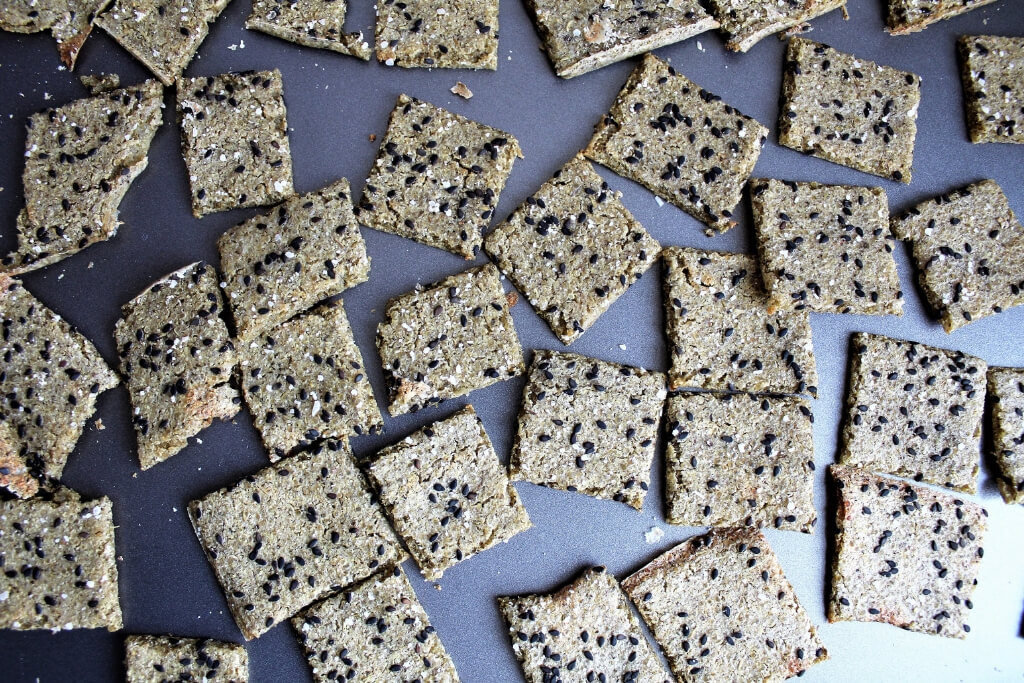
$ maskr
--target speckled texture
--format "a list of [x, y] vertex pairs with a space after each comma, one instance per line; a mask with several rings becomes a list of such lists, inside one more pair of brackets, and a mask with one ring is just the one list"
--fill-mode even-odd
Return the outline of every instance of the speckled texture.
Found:
[[125, 640], [125, 666], [127, 683], [161, 683], [175, 681], [201, 681], [214, 680], [226, 683], [246, 683], [248, 679], [248, 656], [243, 646], [209, 639], [182, 638], [171, 636], [128, 635]]
[[722, 31], [726, 34], [726, 47], [731, 50], [745, 52], [762, 39], [778, 32], [804, 29], [808, 21], [841, 7], [845, 8], [845, 0], [710, 0], [712, 14], [720, 22]]
[[346, 0], [253, 0], [252, 11], [245, 25], [249, 29], [261, 31], [268, 34], [303, 46], [325, 49], [359, 58], [368, 61], [371, 53], [370, 46], [362, 32], [344, 33], [344, 23], [347, 10]]
[[959, 38], [957, 44], [961, 65], [967, 126], [971, 141], [976, 143], [991, 142], [1024, 143], [1024, 126], [1017, 125], [1024, 116], [1024, 38], [980, 35], [966, 35]]
[[105, 9], [111, 0], [5, 0], [0, 5], [0, 30], [21, 33], [36, 33], [49, 29], [56, 42], [62, 62], [70, 69], [74, 68], [78, 54], [90, 32], [96, 16]]
[[499, 0], [379, 0], [376, 5], [377, 17], [375, 32], [375, 45], [377, 60], [388, 66], [438, 68], [497, 69]]
[[990, 416], [991, 422], [993, 454], [998, 467], [996, 482], [1003, 499], [1008, 503], [1024, 504], [1024, 369], [1012, 368], [990, 368], [987, 380], [989, 398], [991, 402]]
[[84, 74], [79, 76], [79, 80], [85, 87], [89, 89], [92, 95], [98, 95], [109, 91], [118, 89], [120, 86], [120, 76], [115, 73], [96, 73], [94, 74]]
[[996, 0], [887, 0], [887, 13], [886, 17], [887, 31], [895, 35], [903, 35], [922, 30], [931, 24], [944, 19], [950, 18], [984, 5], [990, 4]]

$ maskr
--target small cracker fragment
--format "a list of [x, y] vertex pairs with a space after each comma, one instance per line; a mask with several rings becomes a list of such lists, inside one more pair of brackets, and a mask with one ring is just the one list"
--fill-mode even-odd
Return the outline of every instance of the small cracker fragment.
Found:
[[56, 42], [62, 62], [70, 69], [74, 68], [78, 54], [90, 32], [97, 16], [110, 4], [111, 0], [4, 0], [0, 5], [0, 30], [21, 33], [36, 33], [49, 29]]
[[427, 426], [396, 444], [378, 452], [366, 469], [369, 478], [379, 492], [380, 501], [426, 579], [439, 580], [444, 571], [475, 554], [508, 540], [531, 526], [529, 517], [472, 406], [468, 406], [450, 417]]
[[991, 401], [991, 419], [993, 454], [998, 467], [996, 481], [1003, 499], [1008, 503], [1024, 503], [1024, 369], [1010, 368], [989, 368], [987, 381], [989, 397]]
[[778, 137], [780, 144], [838, 164], [904, 183], [910, 183], [917, 118], [921, 92], [921, 80], [918, 76], [851, 55], [803, 38], [795, 37], [789, 40], [784, 73]]
[[866, 333], [855, 333], [851, 341], [850, 377], [839, 463], [909, 478], [970, 493], [976, 492], [979, 467], [981, 424], [984, 408], [986, 363], [981, 359], [962, 353]]
[[559, 671], [558, 681], [635, 681], [668, 683], [671, 679], [640, 627], [618, 582], [604, 567], [593, 567], [585, 571], [575, 580], [553, 593], [498, 597], [498, 605], [508, 626], [509, 637], [526, 679], [531, 683], [542, 683], [552, 680], [551, 671]]
[[938, 314], [945, 330], [951, 332], [975, 320], [1024, 303], [1024, 229], [1014, 214], [1004, 193], [995, 181], [986, 180], [939, 196], [918, 205], [891, 221], [892, 230], [898, 239], [909, 241], [919, 283], [930, 308]]
[[319, 599], [404, 560], [406, 556], [380, 508], [368, 490], [346, 442], [331, 440], [262, 470], [232, 485], [189, 503], [188, 509], [194, 528], [227, 599], [228, 605], [245, 638], [249, 641]]
[[837, 512], [837, 538], [833, 557], [828, 616], [829, 622], [848, 621], [884, 622], [908, 630], [963, 639], [970, 630], [967, 620], [983, 550], [982, 537], [987, 527], [987, 512], [981, 506], [933, 489], [869, 473], [857, 468], [834, 465], [829, 468], [839, 493]]
[[342, 592], [308, 608], [291, 620], [299, 641], [305, 650], [314, 680], [319, 683], [337, 680], [417, 680], [441, 683], [457, 683], [459, 679], [455, 667], [402, 569], [397, 566], [389, 572], [381, 572]]
[[114, 73], [99, 73], [93, 74], [80, 75], [79, 79], [83, 86], [89, 89], [92, 95], [98, 95], [102, 93], [120, 88], [120, 78], [118, 74]]
[[965, 35], [959, 37], [957, 44], [961, 65], [967, 126], [971, 141], [975, 143], [990, 142], [1024, 143], [1024, 125], [1018, 125], [1024, 115], [1024, 38], [982, 35]]
[[358, 216], [362, 224], [374, 229], [395, 234], [472, 259], [478, 254], [482, 241], [482, 233], [489, 223], [516, 158], [523, 158], [518, 141], [511, 135], [403, 94], [399, 97], [360, 202]]
[[755, 529], [717, 528], [704, 535], [680, 543], [623, 581], [623, 588], [633, 600], [665, 654], [676, 677], [681, 682], [716, 680], [781, 681], [829, 658], [813, 624], [801, 606], [776, 557], [763, 535]]
[[465, 83], [459, 81], [449, 90], [453, 93], [465, 99], [469, 99], [473, 97], [473, 93]]
[[245, 683], [248, 679], [248, 657], [243, 645], [207, 639], [185, 638], [170, 636], [130, 635], [125, 638], [125, 666], [127, 683], [162, 683], [166, 681], [190, 681], [223, 680], [229, 683]]
[[666, 393], [664, 374], [598, 360], [575, 354], [538, 350], [534, 354], [519, 416], [518, 434], [511, 455], [511, 478], [617, 501], [641, 510], [648, 487], [657, 432]]
[[761, 283], [756, 260], [750, 255], [703, 251], [687, 248], [670, 247], [662, 252], [664, 267], [665, 322], [671, 357], [668, 388], [677, 389], [686, 386], [721, 390], [778, 393], [816, 393], [817, 377], [808, 311], [777, 311], [772, 308]]
[[991, 3], [996, 0], [887, 0], [886, 30], [892, 35], [904, 35], [922, 30], [931, 24], [944, 19], [950, 18]]
[[771, 0], [710, 0], [712, 14], [721, 23], [721, 29], [726, 35], [726, 47], [733, 51], [746, 52], [763, 38], [779, 32], [797, 32], [810, 29], [804, 27], [809, 21], [839, 8], [845, 9], [846, 0], [803, 0], [799, 2]]
[[344, 33], [344, 25], [348, 3], [344, 0], [253, 0], [252, 11], [245, 24], [246, 29], [256, 30], [303, 46], [325, 49], [367, 60], [371, 57], [371, 49], [362, 32]]
[[522, 373], [525, 368], [521, 350], [497, 268], [489, 263], [449, 277], [441, 281], [394, 298], [387, 305], [384, 318], [377, 328], [377, 348], [383, 364], [385, 379], [389, 392], [389, 413], [393, 416], [416, 411], [423, 407], [468, 393]]
[[888, 203], [885, 191], [880, 188], [799, 183], [770, 179], [751, 181], [750, 192], [760, 265], [765, 285], [774, 308], [829, 313], [877, 314], [902, 315], [903, 297], [893, 253], [895, 238], [890, 228]]
[[375, 34], [375, 47], [377, 60], [388, 66], [438, 68], [497, 69], [499, 2], [494, 0], [378, 0]]
[[570, 344], [597, 320], [656, 260], [661, 247], [619, 200], [621, 193], [613, 192], [582, 155], [577, 155], [519, 207], [484, 240], [484, 248], [564, 344]]

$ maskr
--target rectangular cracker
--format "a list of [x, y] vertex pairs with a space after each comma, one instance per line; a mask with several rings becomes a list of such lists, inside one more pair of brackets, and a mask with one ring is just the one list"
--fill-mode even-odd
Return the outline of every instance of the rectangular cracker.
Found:
[[127, 683], [155, 683], [159, 681], [191, 681], [224, 680], [237, 683], [245, 683], [248, 679], [248, 658], [245, 648], [241, 645], [208, 639], [185, 638], [170, 636], [130, 635], [125, 638], [125, 666]]
[[750, 193], [760, 265], [765, 285], [774, 307], [825, 313], [882, 314], [902, 315], [903, 298], [893, 252], [895, 237], [890, 228], [887, 196], [882, 188], [801, 183], [769, 179], [751, 180]]
[[751, 680], [778, 681], [798, 674], [829, 656], [762, 533], [754, 529], [717, 528], [704, 535], [682, 542], [623, 581], [623, 587], [638, 608], [669, 661], [672, 671], [680, 682], [711, 680]]
[[809, 401], [795, 397], [760, 397], [749, 394], [683, 393], [669, 397], [666, 416], [668, 441], [665, 454], [666, 522], [688, 526], [741, 527], [770, 527], [812, 533], [817, 520], [813, 497], [814, 477], [813, 418]]
[[696, 387], [708, 389], [777, 393], [816, 393], [817, 377], [808, 311], [776, 311], [771, 306], [760, 279], [756, 260], [752, 256], [673, 247], [663, 250], [665, 311], [665, 322], [671, 358], [668, 380], [669, 388]]
[[656, 260], [661, 247], [619, 200], [621, 194], [611, 190], [586, 159], [578, 154], [517, 209], [484, 240], [484, 248], [564, 344], [569, 344], [595, 322]]
[[504, 293], [496, 266], [488, 264], [449, 277], [441, 281], [396, 297], [387, 304], [383, 321], [377, 327], [377, 348], [382, 361], [389, 394], [389, 412], [392, 416], [416, 411], [425, 406], [468, 393], [522, 373], [525, 367], [510, 310], [515, 300]]
[[36, 33], [49, 29], [57, 44], [61, 60], [68, 69], [73, 69], [79, 52], [90, 32], [95, 19], [107, 6], [111, 0], [50, 0], [43, 2], [36, 0], [5, 0], [0, 6], [0, 30], [21, 33]]
[[746, 52], [762, 39], [775, 33], [804, 29], [809, 21], [839, 8], [845, 9], [846, 0], [788, 0], [781, 2], [777, 0], [710, 0], [711, 12], [721, 25], [721, 29], [726, 35], [726, 47], [732, 51]]
[[391, 114], [387, 131], [361, 197], [358, 214], [361, 223], [374, 229], [395, 234], [472, 259], [479, 253], [483, 231], [489, 223], [516, 158], [523, 158], [518, 141], [507, 133], [402, 94]]
[[306, 653], [314, 681], [319, 683], [356, 678], [363, 680], [435, 681], [439, 683], [457, 683], [459, 679], [455, 667], [402, 569], [396, 566], [391, 572], [381, 572], [346, 590], [308, 608], [292, 619], [292, 625]]
[[919, 283], [930, 308], [939, 316], [945, 331], [951, 332], [973, 321], [1024, 303], [1024, 228], [1016, 217], [1005, 194], [995, 181], [985, 180], [923, 202], [891, 221], [892, 229], [898, 239], [909, 241]]
[[608, 113], [595, 128], [595, 133], [584, 153], [587, 157], [644, 186], [666, 201], [674, 204], [708, 226], [706, 233], [725, 232], [736, 224], [732, 219], [734, 209], [740, 200], [743, 187], [752, 172], [769, 130], [753, 119], [744, 115], [674, 70], [667, 62], [648, 53], [627, 80]]
[[498, 597], [498, 605], [506, 622], [513, 648], [528, 683], [545, 683], [552, 680], [577, 681], [636, 681], [669, 683], [671, 678], [645, 636], [618, 582], [603, 566], [586, 569], [578, 578], [553, 593]]
[[253, 0], [252, 11], [245, 24], [246, 29], [256, 30], [303, 46], [325, 49], [366, 60], [370, 58], [371, 50], [361, 31], [354, 33], [344, 33], [344, 25], [348, 2], [344, 0]]
[[649, 485], [656, 438], [666, 392], [664, 374], [598, 360], [575, 354], [538, 350], [534, 354], [524, 392], [516, 440], [511, 453], [511, 478], [613, 500], [641, 509]]
[[251, 218], [225, 232], [218, 241], [224, 288], [240, 340], [250, 340], [321, 301], [369, 279], [370, 261], [353, 212], [349, 182], [343, 178], [319, 190], [291, 198], [264, 215]]
[[427, 580], [439, 580], [444, 571], [475, 554], [508, 540], [531, 526], [529, 517], [472, 406], [468, 406], [448, 418], [435, 422], [376, 454], [366, 470], [392, 522]]
[[953, 17], [991, 3], [996, 0], [888, 0], [886, 20], [887, 26], [886, 30], [893, 35], [903, 35], [922, 30], [931, 24], [941, 20]]
[[918, 76], [851, 55], [803, 38], [796, 37], [789, 40], [784, 72], [778, 136], [780, 144], [838, 164], [904, 183], [910, 183], [921, 83]]
[[979, 467], [981, 424], [984, 406], [986, 363], [981, 359], [962, 353], [866, 333], [855, 333], [851, 341], [850, 377], [839, 463], [909, 478], [970, 493], [976, 492]]
[[376, 58], [387, 66], [438, 68], [497, 69], [499, 4], [497, 0], [378, 0], [375, 34]]
[[1008, 503], [1024, 503], [1024, 369], [1012, 368], [990, 368], [987, 377], [988, 395], [991, 402], [990, 418], [991, 422], [993, 455], [998, 466], [996, 482], [1003, 499]]
[[236, 353], [224, 322], [220, 317], [222, 301], [216, 272], [205, 263], [196, 262], [158, 280], [124, 306], [115, 328], [115, 337], [121, 362], [121, 369], [133, 406], [132, 423], [136, 430], [140, 465], [146, 469], [167, 459], [185, 447], [188, 440], [217, 419], [231, 419], [239, 409], [240, 397], [229, 381], [236, 362]]
[[188, 509], [194, 528], [227, 599], [228, 605], [246, 640], [252, 640], [311, 603], [406, 558], [398, 540], [365, 483], [346, 442], [330, 440], [313, 449], [266, 468], [232, 485], [189, 503]]
[[270, 71], [251, 71], [223, 74], [211, 77], [185, 78], [178, 82], [177, 109], [182, 138], [182, 150], [189, 176], [193, 214], [198, 218], [210, 213], [237, 208], [274, 204], [294, 194], [283, 85], [280, 72], [276, 69]]
[[52, 499], [14, 500], [0, 501], [0, 598], [0, 628], [18, 630], [48, 629], [54, 632], [79, 628], [104, 628], [115, 632], [123, 626], [118, 596], [118, 573], [115, 558], [115, 536], [111, 502], [107, 497], [85, 502], [71, 489], [59, 489]]
[[959, 37], [957, 44], [961, 65], [967, 126], [971, 141], [975, 143], [991, 142], [1024, 143], [1024, 127], [1018, 124], [1024, 116], [1024, 38], [986, 35], [965, 35]]
[[828, 614], [829, 622], [860, 621], [888, 623], [907, 630], [963, 639], [971, 629], [967, 622], [980, 561], [983, 555], [982, 538], [987, 526], [985, 508], [931, 488], [872, 474], [857, 468], [834, 465], [829, 467], [839, 495], [837, 510], [837, 537], [833, 559]]

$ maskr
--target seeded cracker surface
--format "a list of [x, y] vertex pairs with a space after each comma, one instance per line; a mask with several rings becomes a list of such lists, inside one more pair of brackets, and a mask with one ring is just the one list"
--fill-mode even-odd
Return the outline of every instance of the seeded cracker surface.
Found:
[[890, 229], [887, 196], [881, 188], [838, 186], [760, 179], [751, 181], [750, 192], [759, 258], [765, 284], [774, 307], [825, 313], [902, 314], [903, 298], [893, 252], [895, 238]]
[[389, 66], [439, 68], [497, 69], [499, 0], [379, 0], [376, 6], [377, 13], [375, 44], [377, 60]]
[[537, 350], [534, 355], [519, 417], [518, 434], [511, 455], [511, 478], [618, 501], [640, 510], [649, 486], [654, 447], [666, 392], [665, 374], [597, 360], [574, 354]]
[[277, 623], [291, 617], [311, 603], [405, 559], [398, 540], [367, 487], [345, 442], [332, 440], [320, 445], [312, 452], [299, 454], [189, 504], [189, 515], [238, 625], [247, 641], [257, 637]]
[[389, 394], [389, 411], [392, 416], [416, 411], [425, 406], [465, 394], [519, 374], [526, 370], [510, 311], [510, 303], [502, 287], [497, 268], [489, 264], [454, 275], [424, 288], [419, 288], [391, 300], [386, 307], [384, 319], [377, 328], [377, 348], [382, 361]]
[[616, 3], [605, 0], [528, 0], [527, 4], [531, 11], [544, 47], [558, 75], [564, 78], [579, 76], [612, 63], [683, 40], [717, 27], [718, 23], [694, 0], [634, 0]]
[[395, 234], [461, 255], [468, 259], [475, 258], [481, 246], [482, 232], [488, 225], [516, 158], [523, 158], [517, 139], [508, 134], [403, 94], [399, 96], [376, 160], [367, 180], [359, 207], [359, 222], [371, 228]]
[[793, 29], [800, 30], [811, 20], [840, 7], [844, 7], [846, 0], [710, 0], [712, 14], [720, 22], [721, 27], [727, 38], [726, 47], [731, 50], [745, 52], [762, 39], [776, 33]]
[[36, 33], [49, 29], [56, 42], [63, 63], [70, 69], [74, 68], [78, 53], [92, 29], [93, 20], [112, 0], [4, 0], [0, 5], [0, 30], [21, 33]]
[[246, 683], [248, 679], [248, 656], [243, 646], [209, 639], [197, 639], [166, 636], [128, 635], [125, 642], [125, 666], [127, 683], [162, 683], [172, 681], [201, 681], [214, 680], [229, 683]]
[[216, 76], [182, 79], [178, 84], [178, 116], [182, 134], [182, 149], [189, 175], [193, 214], [197, 217], [230, 209], [274, 204], [294, 194], [291, 161], [281, 74], [276, 69], [272, 71], [229, 73]]
[[362, 32], [345, 33], [343, 27], [347, 10], [346, 0], [253, 0], [252, 12], [246, 23], [246, 28], [261, 31], [270, 35], [305, 46], [330, 50], [369, 61], [371, 49]]
[[517, 288], [522, 292], [563, 343], [569, 344], [598, 319], [655, 261], [661, 248], [619, 200], [620, 193], [612, 191], [583, 156], [576, 156], [485, 239], [484, 247]]
[[829, 657], [763, 534], [752, 529], [719, 528], [678, 545], [623, 581], [623, 587], [639, 609], [679, 681], [782, 681]]
[[529, 683], [544, 683], [555, 680], [571, 683], [590, 681], [632, 681], [669, 683], [670, 678], [642, 631], [618, 582], [600, 566], [584, 571], [580, 577], [554, 593], [498, 597], [498, 605], [508, 626], [513, 648]]
[[888, 623], [908, 630], [961, 638], [970, 630], [967, 620], [983, 550], [980, 542], [987, 526], [985, 508], [929, 488], [871, 474], [853, 467], [830, 466], [839, 494], [836, 543], [828, 615], [829, 621], [872, 621]]
[[240, 339], [249, 340], [327, 298], [368, 279], [370, 261], [353, 212], [349, 183], [343, 178], [315, 192], [291, 198], [264, 215], [252, 218], [227, 231], [218, 241], [225, 291]]
[[768, 133], [767, 128], [736, 110], [674, 70], [667, 62], [648, 54], [627, 80], [608, 113], [596, 127], [594, 135], [584, 153], [587, 157], [644, 186], [709, 226], [707, 233], [724, 232], [735, 225], [732, 212], [740, 200], [743, 187], [752, 172]]
[[0, 484], [22, 498], [34, 495], [41, 484], [49, 488], [62, 474], [67, 460], [95, 409], [98, 394], [117, 385], [119, 379], [108, 367], [92, 343], [39, 301], [19, 281], [0, 275], [0, 314], [2, 321], [0, 387], [0, 449], [5, 464], [0, 469]]
[[967, 35], [959, 37], [957, 44], [961, 62], [967, 125], [973, 143], [992, 142], [1024, 143], [1024, 126], [1017, 126], [1024, 117], [1024, 37]]
[[84, 74], [79, 76], [79, 80], [85, 87], [89, 89], [92, 95], [97, 95], [120, 88], [120, 76], [115, 73], [96, 73], [94, 74]]
[[929, 305], [939, 316], [946, 331], [951, 332], [974, 320], [1024, 303], [1024, 229], [1014, 214], [1005, 195], [997, 183], [986, 180], [923, 202], [891, 222], [892, 229], [897, 238], [909, 241], [918, 279]]
[[888, 8], [886, 20], [888, 32], [897, 35], [902, 35], [923, 30], [929, 25], [938, 21], [956, 16], [971, 10], [991, 3], [996, 0], [888, 0]]
[[115, 558], [114, 531], [111, 503], [106, 497], [84, 503], [71, 489], [59, 489], [51, 500], [0, 501], [0, 566], [7, 567], [0, 575], [0, 628], [18, 630], [47, 629], [54, 631], [82, 628], [105, 628], [113, 632], [122, 628], [122, 617], [118, 599], [118, 576]]
[[497, 456], [481, 422], [470, 405], [452, 416], [432, 424], [379, 452], [367, 468], [368, 476], [378, 490], [381, 502], [427, 580], [440, 580], [443, 572], [459, 562], [510, 538], [531, 526], [528, 515]]
[[988, 393], [992, 402], [991, 417], [993, 452], [998, 467], [997, 482], [1000, 492], [1007, 503], [1024, 503], [1024, 369], [1004, 368], [990, 368], [988, 375]]
[[817, 378], [808, 312], [804, 311], [774, 311], [762, 287], [756, 260], [751, 256], [674, 247], [663, 250], [664, 276], [665, 322], [671, 357], [668, 382], [670, 390], [686, 386], [711, 389], [777, 393], [816, 393]]
[[402, 569], [396, 566], [391, 572], [381, 572], [347, 590], [310, 607], [293, 619], [292, 624], [306, 652], [314, 680], [318, 682], [341, 680], [406, 681], [429, 681], [433, 683], [455, 683], [460, 680], [453, 664]]
[[779, 129], [779, 144], [855, 169], [905, 183], [910, 182], [921, 81], [916, 75], [871, 62], [803, 38], [791, 38], [787, 51]]
[[133, 406], [132, 421], [137, 435], [139, 460], [142, 468], [146, 469], [169, 458], [187, 445], [187, 440], [218, 419], [229, 419], [237, 413], [240, 396], [228, 383], [236, 361], [235, 351], [220, 313], [221, 300], [216, 272], [206, 264], [197, 262], [158, 280], [122, 308], [123, 317], [116, 323], [115, 334], [121, 366]]
[[272, 462], [323, 438], [346, 438], [352, 434], [375, 433], [382, 428], [382, 419], [364, 369], [363, 361], [341, 302], [325, 305], [282, 324], [239, 349], [239, 375], [244, 397]]

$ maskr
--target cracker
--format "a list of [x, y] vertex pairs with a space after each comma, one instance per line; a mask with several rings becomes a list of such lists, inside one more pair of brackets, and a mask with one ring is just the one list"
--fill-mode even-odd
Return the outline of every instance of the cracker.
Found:
[[94, 74], [84, 74], [79, 77], [80, 82], [88, 89], [92, 95], [97, 95], [120, 88], [120, 76], [115, 73], [96, 73]]
[[378, 490], [381, 502], [424, 576], [429, 580], [440, 579], [444, 571], [475, 554], [508, 540], [531, 526], [528, 515], [497, 456], [480, 420], [470, 405], [449, 418], [433, 423], [378, 453], [367, 467], [368, 476]]
[[523, 158], [518, 141], [508, 134], [403, 94], [399, 96], [376, 160], [367, 180], [359, 207], [358, 216], [362, 224], [378, 230], [395, 234], [461, 255], [468, 259], [476, 258], [482, 241], [482, 232], [488, 225], [516, 158]]
[[230, 609], [246, 640], [252, 640], [313, 602], [405, 559], [405, 554], [379, 506], [369, 491], [345, 441], [329, 440], [307, 453], [299, 454], [189, 504], [188, 509], [192, 523], [225, 595]]
[[757, 263], [752, 256], [673, 247], [663, 250], [664, 276], [665, 322], [671, 356], [668, 378], [669, 389], [677, 389], [686, 386], [710, 389], [778, 393], [816, 393], [817, 377], [808, 311], [777, 311], [772, 308], [760, 280]]
[[992, 402], [991, 417], [993, 455], [998, 466], [996, 482], [1004, 500], [1008, 503], [1024, 503], [1024, 369], [1008, 368], [990, 368], [988, 374], [988, 394]]
[[983, 555], [982, 540], [987, 525], [984, 507], [926, 487], [875, 475], [853, 467], [833, 466], [829, 467], [839, 495], [836, 517], [837, 537], [833, 560], [828, 613], [828, 621], [863, 621], [888, 623], [911, 631], [962, 638], [971, 630], [967, 622], [980, 561]]
[[185, 447], [188, 440], [217, 419], [228, 420], [238, 412], [240, 397], [229, 381], [236, 362], [236, 353], [220, 314], [222, 302], [216, 272], [205, 263], [197, 262], [170, 274], [151, 285], [122, 308], [122, 318], [116, 323], [115, 334], [121, 366], [133, 407], [132, 423], [136, 430], [140, 465], [144, 470], [167, 459]]
[[240, 339], [250, 340], [321, 301], [369, 279], [370, 261], [353, 212], [349, 182], [343, 178], [319, 190], [289, 199], [266, 214], [249, 219], [225, 232], [218, 242], [225, 291]]
[[223, 680], [229, 683], [245, 683], [248, 679], [248, 657], [244, 647], [240, 645], [208, 639], [183, 638], [170, 636], [129, 635], [125, 641], [125, 659], [126, 679], [128, 683], [162, 683], [166, 681], [192, 681]]
[[5, 568], [0, 574], [0, 628], [18, 630], [48, 629], [54, 632], [79, 628], [105, 628], [114, 632], [122, 627], [122, 617], [118, 597], [118, 574], [115, 559], [114, 528], [111, 501], [105, 498], [84, 502], [71, 489], [59, 489], [51, 500], [0, 501], [0, 567]]
[[575, 354], [537, 350], [534, 355], [519, 417], [518, 435], [511, 454], [511, 478], [617, 501], [641, 510], [648, 487], [658, 426], [666, 393], [664, 374], [598, 360]]
[[272, 462], [323, 438], [346, 438], [352, 434], [377, 433], [382, 427], [382, 418], [365, 372], [363, 360], [340, 301], [319, 307], [311, 312], [284, 323], [239, 349], [239, 375], [244, 397]]
[[722, 31], [726, 34], [726, 48], [735, 51], [746, 52], [762, 39], [775, 33], [806, 29], [804, 28], [809, 21], [839, 8], [845, 9], [846, 0], [804, 0], [797, 2], [790, 0], [779, 2], [775, 0], [710, 0], [712, 14], [720, 22]]
[[970, 493], [976, 492], [979, 467], [981, 424], [984, 405], [986, 364], [981, 359], [962, 353], [866, 333], [855, 333], [851, 342], [850, 380], [847, 396], [840, 463], [905, 477]]
[[254, 0], [251, 13], [245, 24], [247, 29], [256, 30], [303, 46], [325, 49], [366, 60], [370, 58], [371, 50], [361, 31], [354, 33], [344, 33], [344, 25], [347, 8], [346, 0]]
[[391, 571], [379, 573], [339, 594], [310, 607], [291, 620], [292, 624], [306, 652], [314, 680], [318, 682], [355, 679], [366, 680], [435, 681], [439, 683], [456, 683], [459, 679], [453, 663], [444, 648], [406, 576], [398, 566]]
[[885, 191], [880, 188], [799, 183], [770, 179], [751, 181], [750, 192], [760, 265], [765, 285], [774, 307], [825, 313], [884, 314], [902, 315], [903, 297], [893, 253], [895, 238], [890, 229], [888, 203]]
[[993, 180], [986, 180], [939, 196], [920, 204], [890, 222], [896, 238], [909, 241], [919, 283], [930, 308], [939, 316], [945, 331], [951, 332], [975, 320], [1024, 303], [1024, 229], [1014, 214], [1002, 189]]
[[182, 79], [178, 85], [177, 111], [182, 133], [182, 149], [189, 175], [193, 213], [197, 218], [210, 213], [236, 208], [259, 206], [277, 203], [293, 194], [292, 169], [281, 74], [277, 69], [270, 71], [229, 73], [216, 76]]
[[539, 683], [555, 680], [566, 681], [636, 681], [668, 683], [671, 679], [640, 627], [618, 582], [602, 567], [594, 567], [585, 571], [572, 582], [553, 593], [498, 597], [498, 605], [508, 626], [513, 648], [528, 682]]
[[579, 155], [569, 162], [485, 239], [484, 248], [511, 281], [526, 297], [563, 343], [569, 344], [598, 319], [656, 260], [661, 247], [618, 199], [622, 194], [611, 190], [586, 159]]
[[62, 62], [70, 69], [74, 68], [78, 54], [90, 32], [95, 19], [107, 6], [111, 0], [4, 0], [0, 5], [0, 30], [22, 33], [36, 33], [49, 29], [57, 45]]
[[996, 0], [888, 0], [886, 23], [888, 32], [894, 35], [903, 35], [922, 30], [931, 24], [944, 19], [950, 18], [991, 3]]
[[814, 626], [801, 606], [778, 561], [763, 535], [755, 529], [720, 528], [677, 545], [622, 582], [624, 588], [636, 604], [667, 658], [678, 681], [717, 680], [779, 681], [798, 674], [829, 657]]
[[957, 44], [961, 63], [967, 126], [971, 141], [975, 143], [991, 142], [1024, 143], [1024, 127], [1019, 127], [1018, 122], [1024, 114], [1024, 37], [966, 35], [959, 37]]
[[817, 520], [813, 497], [814, 478], [813, 417], [809, 402], [797, 397], [770, 398], [741, 394], [683, 393], [669, 397], [666, 416], [668, 441], [665, 455], [666, 519], [669, 523], [691, 526], [751, 526], [812, 532]]
[[377, 17], [375, 33], [376, 59], [388, 66], [440, 68], [497, 69], [498, 29], [498, 0], [380, 0], [377, 4]]
[[587, 157], [644, 186], [665, 200], [674, 204], [709, 226], [707, 233], [724, 232], [734, 226], [733, 212], [741, 197], [742, 188], [752, 172], [768, 132], [763, 125], [739, 112], [673, 69], [668, 63], [648, 53], [627, 80], [608, 113], [596, 127], [595, 133], [584, 153]]
[[789, 40], [784, 73], [779, 128], [779, 144], [858, 170], [905, 183], [910, 183], [921, 83], [919, 76], [838, 51], [826, 45], [797, 37]]
[[441, 281], [394, 298], [387, 304], [383, 321], [377, 327], [377, 348], [382, 361], [389, 394], [389, 411], [392, 416], [416, 411], [423, 407], [468, 393], [522, 373], [525, 367], [514, 325], [509, 309], [513, 302], [504, 293], [497, 268], [488, 264], [449, 277]]

